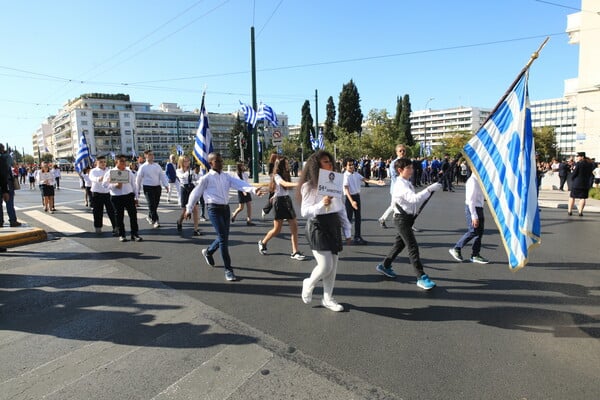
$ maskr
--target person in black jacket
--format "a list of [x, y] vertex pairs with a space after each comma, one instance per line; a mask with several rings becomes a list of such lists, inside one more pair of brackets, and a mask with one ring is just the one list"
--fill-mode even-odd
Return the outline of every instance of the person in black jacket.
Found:
[[571, 168], [569, 164], [566, 160], [564, 160], [559, 164], [558, 173], [560, 181], [559, 188], [560, 191], [564, 191], [564, 186], [571, 171]]
[[573, 207], [576, 199], [579, 199], [578, 210], [578, 215], [583, 217], [583, 210], [585, 206], [591, 186], [592, 172], [594, 168], [594, 163], [588, 158], [586, 156], [585, 152], [578, 152], [576, 156], [576, 163], [571, 176], [572, 179], [571, 184], [571, 191], [568, 203], [568, 215], [571, 216]]

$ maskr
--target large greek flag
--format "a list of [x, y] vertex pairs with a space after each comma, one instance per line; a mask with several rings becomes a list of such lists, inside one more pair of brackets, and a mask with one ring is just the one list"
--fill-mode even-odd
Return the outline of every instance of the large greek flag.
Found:
[[499, 104], [487, 121], [470, 141], [464, 146], [464, 154], [471, 165], [473, 171], [479, 178], [491, 212], [499, 229], [507, 253], [510, 269], [517, 270], [527, 265], [530, 247], [540, 244], [541, 231], [537, 195], [535, 152], [528, 93], [528, 73], [526, 69]]
[[90, 157], [90, 153], [85, 136], [86, 135], [82, 134], [80, 141], [78, 150], [76, 155], [75, 164], [75, 168], [78, 173], [82, 172], [85, 167], [91, 164]]
[[203, 93], [200, 111], [199, 124], [195, 138], [194, 151], [194, 156], [197, 162], [206, 170], [210, 170], [210, 165], [208, 161], [208, 156], [213, 150], [212, 136], [209, 125], [208, 117], [208, 113], [206, 110], [204, 100], [205, 96]]
[[325, 147], [324, 139], [323, 128], [319, 128], [319, 134], [317, 140], [317, 145], [318, 149], [324, 149]]

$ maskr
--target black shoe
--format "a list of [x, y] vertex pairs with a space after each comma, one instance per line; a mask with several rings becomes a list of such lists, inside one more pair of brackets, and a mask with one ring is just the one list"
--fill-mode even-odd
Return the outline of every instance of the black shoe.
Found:
[[215, 264], [214, 258], [213, 258], [212, 254], [209, 254], [207, 249], [203, 249], [201, 252], [207, 264], [211, 265], [209, 266], [214, 266]]
[[418, 228], [414, 226], [412, 228], [413, 232], [421, 232], [421, 229]]
[[182, 230], [182, 223], [179, 219], [177, 222], [177, 231], [181, 232]]
[[132, 235], [131, 238], [132, 241], [139, 242], [143, 241], [143, 240], [140, 236], [136, 235]]
[[126, 237], [125, 236], [121, 236], [119, 239], [120, 242], [126, 242], [128, 241]]
[[366, 245], [369, 243], [366, 241], [361, 237], [356, 237], [353, 241], [354, 244], [357, 245]]
[[193, 231], [193, 236], [203, 236], [203, 233], [198, 229]]
[[115, 237], [119, 236], [119, 232], [117, 228], [113, 228], [112, 232], [112, 236]]

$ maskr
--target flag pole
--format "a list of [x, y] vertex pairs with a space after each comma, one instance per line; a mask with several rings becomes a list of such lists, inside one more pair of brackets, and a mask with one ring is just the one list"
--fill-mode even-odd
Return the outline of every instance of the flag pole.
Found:
[[489, 120], [495, 113], [507, 97], [512, 91], [519, 81], [522, 75], [527, 72], [527, 71], [535, 60], [538, 58], [540, 52], [547, 43], [549, 39], [549, 35], [542, 43], [537, 50], [533, 53], [523, 69], [519, 73], [513, 82], [509, 87], [489, 115], [481, 126], [485, 125]]

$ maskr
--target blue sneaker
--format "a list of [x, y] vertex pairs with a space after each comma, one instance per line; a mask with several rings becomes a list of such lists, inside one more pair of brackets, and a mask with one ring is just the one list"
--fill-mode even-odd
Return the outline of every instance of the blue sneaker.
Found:
[[429, 275], [423, 274], [417, 281], [417, 286], [425, 290], [430, 290], [436, 286], [435, 282], [431, 281], [428, 276]]
[[391, 266], [386, 268], [383, 264], [379, 264], [376, 266], [376, 270], [387, 277], [391, 278], [395, 278], [398, 276], [397, 275], [391, 267]]

